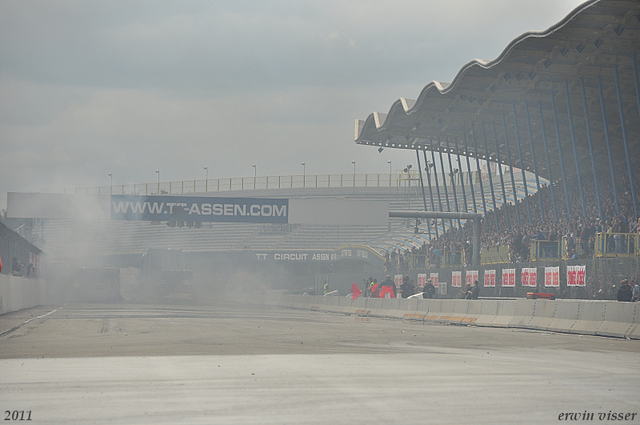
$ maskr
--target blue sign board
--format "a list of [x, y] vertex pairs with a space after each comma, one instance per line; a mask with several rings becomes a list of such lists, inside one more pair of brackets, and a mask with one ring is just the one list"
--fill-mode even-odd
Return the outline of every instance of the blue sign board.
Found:
[[176, 196], [147, 196], [125, 195], [111, 195], [111, 218], [118, 220], [214, 222], [280, 223], [284, 224], [288, 223], [289, 209], [289, 199], [249, 198], [190, 197]]

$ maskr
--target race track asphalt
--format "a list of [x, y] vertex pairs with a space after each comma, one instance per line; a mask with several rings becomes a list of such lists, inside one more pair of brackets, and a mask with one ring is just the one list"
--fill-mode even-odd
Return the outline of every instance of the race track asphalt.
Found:
[[115, 304], [69, 305], [34, 308], [0, 316], [0, 410], [6, 423], [26, 421], [35, 424], [192, 424], [545, 424], [565, 421], [599, 423], [640, 423], [640, 341], [511, 329], [437, 325], [307, 311], [233, 304], [204, 307]]

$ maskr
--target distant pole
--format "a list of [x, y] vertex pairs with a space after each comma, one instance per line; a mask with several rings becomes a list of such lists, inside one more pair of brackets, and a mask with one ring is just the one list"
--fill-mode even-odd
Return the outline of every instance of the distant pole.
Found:
[[205, 165], [204, 169], [206, 173], [205, 176], [205, 192], [208, 192], [208, 167], [206, 166]]
[[357, 186], [356, 185], [356, 161], [354, 160], [352, 160], [353, 168], [353, 187]]
[[254, 189], [256, 189], [256, 183], [257, 173], [256, 164], [252, 164], [252, 165], [254, 172]]
[[303, 167], [303, 187], [307, 186], [306, 185], [306, 164], [305, 162], [301, 162], [301, 164]]
[[112, 173], [111, 172], [109, 173], [108, 174], [110, 178], [110, 195], [112, 195], [113, 179]]
[[158, 196], [160, 193], [160, 174], [159, 170], [155, 170], [155, 172], [157, 175], [157, 187], [158, 185], [157, 192]]

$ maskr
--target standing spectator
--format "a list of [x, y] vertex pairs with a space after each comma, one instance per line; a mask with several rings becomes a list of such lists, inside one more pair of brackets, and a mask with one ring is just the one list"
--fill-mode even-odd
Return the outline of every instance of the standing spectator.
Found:
[[632, 296], [631, 301], [634, 302], [638, 301], [638, 300], [640, 296], [640, 286], [636, 284], [635, 280], [630, 280], [630, 287], [632, 292]]
[[20, 262], [17, 258], [18, 257], [13, 257], [12, 264], [12, 272], [13, 276], [21, 276], [22, 274], [22, 266]]
[[414, 294], [415, 289], [411, 283], [408, 275], [404, 275], [403, 278], [403, 282], [400, 288], [402, 296], [402, 298], [406, 298], [405, 299]]
[[617, 296], [617, 300], [620, 301], [631, 301], [632, 297], [632, 291], [629, 285], [629, 283], [627, 279], [625, 279], [620, 282], [620, 288], [618, 289]]
[[435, 294], [435, 288], [432, 282], [432, 278], [428, 278], [423, 290], [423, 299], [433, 298]]
[[385, 280], [381, 282], [381, 287], [391, 287], [393, 291], [394, 298], [397, 296], [395, 283], [392, 281], [390, 275], [387, 275]]
[[474, 284], [469, 291], [469, 294], [468, 299], [477, 300], [479, 295], [480, 289], [479, 282], [477, 279], [474, 283]]

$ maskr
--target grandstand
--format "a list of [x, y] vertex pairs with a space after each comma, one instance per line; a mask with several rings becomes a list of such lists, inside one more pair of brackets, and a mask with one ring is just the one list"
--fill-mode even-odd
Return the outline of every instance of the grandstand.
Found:
[[[417, 280], [417, 274], [439, 273], [441, 282], [452, 282], [454, 272], [497, 270], [497, 285], [485, 291], [495, 296], [523, 296], [528, 290], [523, 283], [512, 288], [501, 285], [500, 270], [532, 268], [557, 267], [586, 266], [587, 288], [570, 289], [565, 277], [560, 286], [547, 288], [540, 278], [532, 286], [564, 296], [608, 296], [615, 279], [640, 275], [639, 207], [640, 203], [640, 88], [637, 59], [640, 52], [640, 3], [617, 0], [589, 0], [547, 31], [526, 33], [512, 41], [495, 61], [469, 61], [451, 83], [430, 82], [415, 99], [398, 99], [386, 113], [373, 112], [366, 120], [356, 120], [355, 143], [380, 149], [403, 149], [416, 158], [414, 165], [391, 175], [310, 175], [217, 179], [69, 189], [65, 193], [108, 195], [188, 195], [256, 198], [377, 200], [387, 202], [390, 210], [458, 212], [478, 212], [483, 215], [481, 264], [470, 264], [468, 225], [454, 220], [389, 219], [387, 226], [352, 225], [203, 223], [202, 227], [168, 227], [165, 223], [47, 219], [38, 230], [50, 260], [91, 262], [108, 259], [114, 265], [126, 255], [130, 263], [150, 248], [178, 249], [187, 253], [250, 257], [251, 253], [278, 251], [297, 252], [321, 251], [336, 254], [326, 267], [295, 270], [297, 278], [306, 274], [306, 281], [289, 285], [307, 286], [327, 278], [341, 290], [347, 290], [352, 281], [388, 272], [408, 273]], [[360, 247], [362, 256], [352, 259], [347, 247]]]
[[[47, 219], [42, 224], [42, 239], [46, 241], [45, 248], [51, 257], [63, 261], [80, 256], [87, 257], [86, 261], [112, 256], [140, 254], [149, 248], [164, 248], [179, 249], [185, 252], [207, 252], [241, 250], [332, 250], [347, 245], [367, 246], [381, 255], [390, 250], [404, 251], [421, 247], [435, 236], [435, 229], [424, 223], [418, 226], [406, 219], [390, 219], [387, 226], [335, 226], [304, 224], [286, 226], [242, 223], [203, 223], [201, 227], [169, 227], [164, 223], [138, 222], [134, 221]], [[250, 184], [222, 185], [223, 188], [242, 187], [246, 189], [218, 191], [218, 180], [207, 181], [207, 187], [217, 190], [203, 193], [191, 192], [203, 187], [202, 182], [176, 182], [165, 184], [168, 188], [181, 188], [177, 193], [204, 196], [218, 196], [222, 194], [226, 197], [332, 199], [374, 200], [388, 202], [390, 210], [421, 210], [425, 203], [416, 173], [406, 174], [401, 172], [393, 176], [386, 175], [370, 177], [366, 181], [392, 183], [375, 187], [353, 185], [363, 179], [354, 179], [352, 175], [341, 176], [341, 180], [352, 185], [337, 187], [318, 187], [316, 176], [306, 176], [310, 187], [256, 189]], [[481, 175], [475, 172], [465, 173], [458, 175], [458, 184], [463, 179], [476, 181], [473, 196], [468, 183], [465, 187], [464, 197], [469, 203], [463, 205], [461, 187], [457, 189], [458, 199], [453, 196], [454, 179], [441, 179], [437, 190], [444, 194], [445, 186], [449, 188], [449, 205], [457, 203], [461, 211], [483, 210], [480, 194]], [[75, 188], [72, 193], [105, 193], [107, 188]], [[516, 180], [517, 193], [520, 203], [524, 196], [522, 180]], [[125, 193], [148, 185], [132, 185], [117, 188]], [[451, 222], [439, 223], [438, 235], [445, 232]], [[497, 197], [498, 204], [513, 203], [513, 198]], [[489, 191], [489, 181], [485, 174], [482, 190]], [[530, 177], [528, 192], [535, 192], [535, 182]], [[279, 181], [294, 182], [293, 177], [278, 177]], [[477, 205], [472, 204], [475, 195]], [[427, 201], [429, 210], [432, 203]]]

